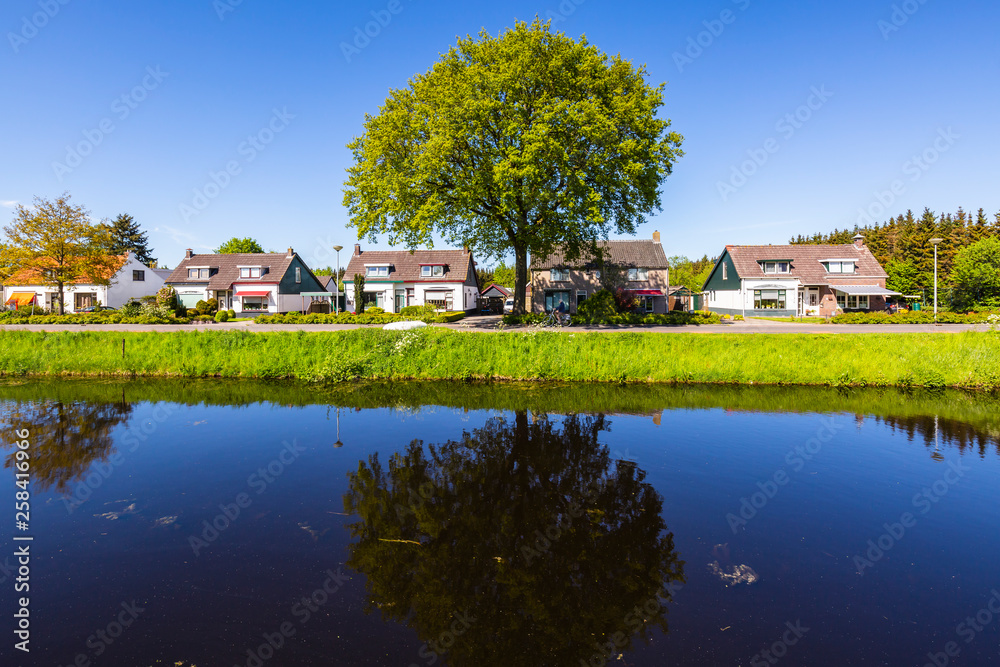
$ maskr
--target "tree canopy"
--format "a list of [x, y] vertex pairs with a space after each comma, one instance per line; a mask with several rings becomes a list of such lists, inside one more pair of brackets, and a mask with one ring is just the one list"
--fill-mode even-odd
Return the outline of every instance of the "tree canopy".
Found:
[[64, 313], [66, 286], [82, 281], [92, 284], [108, 285], [118, 267], [115, 258], [109, 254], [110, 242], [107, 225], [103, 223], [92, 223], [90, 213], [85, 207], [71, 204], [69, 194], [64, 194], [52, 201], [36, 196], [31, 207], [19, 204], [15, 210], [15, 220], [9, 225], [4, 227], [7, 243], [2, 264], [29, 271], [31, 283], [55, 286], [58, 291], [59, 313]]
[[955, 257], [952, 279], [952, 306], [958, 310], [985, 309], [1000, 309], [1000, 237], [989, 237], [959, 251]]
[[483, 257], [499, 259], [512, 254], [515, 260], [515, 312], [523, 312], [528, 254], [544, 256], [561, 247], [569, 260], [596, 249], [594, 242], [612, 233], [633, 233], [649, 213], [660, 208], [660, 186], [681, 154], [681, 135], [668, 131], [670, 121], [658, 117], [665, 87], [648, 85], [645, 68], [600, 51], [583, 37], [577, 41], [551, 30], [551, 22], [520, 23], [494, 37], [484, 31], [476, 38], [461, 39], [427, 72], [414, 77], [407, 88], [393, 90], [376, 116], [366, 116], [363, 134], [348, 145], [355, 157], [345, 187], [344, 203], [361, 238], [387, 234], [390, 244], [432, 246], [435, 233], [454, 245], [468, 245]]
[[233, 238], [224, 243], [219, 247], [215, 249], [214, 253], [221, 254], [261, 253], [265, 252], [262, 246], [255, 240], [249, 237], [241, 239], [233, 236]]
[[[598, 437], [611, 426], [605, 416], [530, 417], [521, 410], [510, 419], [501, 416], [455, 441], [426, 446], [414, 440], [406, 452], [391, 457], [386, 471], [375, 453], [350, 476], [344, 510], [355, 516], [347, 565], [364, 574], [371, 599], [367, 611], [413, 627], [431, 650], [452, 665], [548, 664], [553, 665], [603, 664], [610, 655], [627, 651], [636, 637], [649, 638], [655, 628], [667, 632], [667, 604], [676, 585], [683, 581], [683, 567], [662, 517], [662, 497], [644, 479], [645, 473], [631, 462], [612, 460]], [[464, 624], [459, 641], [439, 647], [432, 643], [461, 620]], [[606, 659], [590, 662], [597, 653]]]
[[138, 261], [149, 266], [154, 266], [158, 260], [151, 255], [152, 251], [148, 246], [148, 237], [131, 215], [124, 213], [117, 216], [109, 227], [110, 243], [110, 253], [118, 255], [122, 255], [131, 251], [136, 257]]

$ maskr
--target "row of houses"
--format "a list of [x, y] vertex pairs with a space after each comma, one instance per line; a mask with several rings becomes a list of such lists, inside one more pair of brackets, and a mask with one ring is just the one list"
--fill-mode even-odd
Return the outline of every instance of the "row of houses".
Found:
[[[601, 272], [606, 263], [618, 266], [642, 311], [652, 313], [705, 308], [722, 314], [761, 315], [830, 315], [840, 311], [882, 310], [887, 298], [898, 294], [885, 288], [886, 274], [859, 236], [849, 245], [725, 246], [700, 294], [670, 283], [668, 262], [658, 231], [650, 239], [599, 241], [601, 256], [568, 260], [562, 252], [531, 259], [528, 303], [534, 312], [552, 311], [562, 304], [571, 314], [602, 288]], [[119, 257], [108, 285], [82, 279], [67, 287], [67, 313], [100, 306], [120, 307], [132, 299], [154, 294], [166, 284], [176, 291], [180, 304], [191, 309], [204, 300], [216, 299], [222, 309], [232, 309], [244, 316], [291, 312], [329, 312], [339, 291], [332, 276], [317, 276], [290, 247], [286, 253], [233, 254], [195, 253], [189, 248], [175, 270], [149, 268], [130, 254]], [[364, 250], [357, 243], [347, 265], [343, 309], [354, 311], [358, 300], [394, 313], [408, 306], [433, 305], [437, 310], [477, 312], [489, 304], [494, 308], [512, 295], [505, 287], [479, 285], [474, 257], [470, 249], [397, 251]], [[36, 305], [49, 310], [57, 306], [57, 289], [44, 284], [39, 270], [25, 269], [14, 274], [3, 287], [4, 303], [9, 307]], [[364, 293], [355, 296], [352, 275], [365, 276]]]

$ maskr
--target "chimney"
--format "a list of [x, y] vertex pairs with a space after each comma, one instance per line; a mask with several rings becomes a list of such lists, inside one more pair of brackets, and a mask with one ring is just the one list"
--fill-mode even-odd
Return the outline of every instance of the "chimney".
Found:
[[295, 255], [294, 254], [293, 248], [289, 247], [288, 250], [288, 257], [291, 258]]
[[469, 248], [468, 244], [464, 244], [466, 245], [463, 245], [463, 251], [465, 254], [469, 254]]
[[865, 247], [864, 239], [865, 237], [859, 233], [853, 237], [853, 242], [856, 248], [861, 249]]
[[654, 231], [652, 237], [652, 238], [655, 243], [659, 243], [661, 242], [661, 238], [660, 233], [659, 231]]
[[360, 243], [355, 243], [354, 246], [354, 256], [359, 256], [361, 253], [361, 248]]
[[193, 255], [193, 253], [192, 249], [188, 248], [189, 249], [186, 249], [185, 259], [191, 259]]

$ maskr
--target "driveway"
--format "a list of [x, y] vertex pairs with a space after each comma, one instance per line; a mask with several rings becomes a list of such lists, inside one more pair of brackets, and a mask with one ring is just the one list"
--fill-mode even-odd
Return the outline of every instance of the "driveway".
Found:
[[[589, 325], [547, 329], [555, 331], [588, 332], [604, 332], [609, 333], [631, 331], [669, 333], [779, 334], [802, 333], [825, 334], [852, 333], [956, 333], [966, 331], [988, 331], [990, 326], [957, 324], [935, 325], [842, 325], [790, 323], [765, 320], [753, 320], [718, 325], [696, 326], [623, 326]], [[49, 331], [106, 331], [110, 332], [191, 331], [246, 331], [255, 332], [298, 331], [344, 331], [362, 328], [377, 328], [377, 325], [314, 324], [310, 325], [295, 324], [265, 325], [251, 322], [219, 323], [212, 322], [187, 325], [155, 325], [123, 324], [85, 325], [0, 325], [0, 336], [6, 330]], [[465, 332], [529, 331], [537, 328], [529, 326], [514, 326], [499, 328], [501, 317], [497, 315], [484, 316], [471, 316], [452, 324], [432, 325]]]

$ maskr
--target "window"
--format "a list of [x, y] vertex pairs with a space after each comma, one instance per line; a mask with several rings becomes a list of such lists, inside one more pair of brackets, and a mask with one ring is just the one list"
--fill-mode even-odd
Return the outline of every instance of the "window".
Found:
[[425, 292], [424, 299], [426, 304], [433, 305], [435, 308], [443, 310], [453, 310], [453, 291], [437, 291], [435, 292]]
[[550, 278], [552, 282], [568, 281], [569, 279], [568, 270], [564, 269], [552, 269], [550, 272]]
[[369, 277], [387, 277], [389, 274], [389, 268], [386, 264], [386, 266], [370, 266], [366, 267], [366, 275]]
[[134, 282], [144, 282], [145, 271], [141, 270], [133, 270], [132, 274], [134, 274], [132, 278]]
[[646, 281], [648, 278], [648, 270], [644, 268], [632, 268], [628, 270], [628, 281]]
[[545, 294], [545, 311], [550, 312], [558, 307], [560, 303], [563, 303], [567, 312], [570, 310], [570, 292], [566, 291], [547, 291]]
[[764, 274], [787, 274], [790, 270], [790, 263], [786, 261], [767, 261], [762, 263]]
[[593, 278], [599, 281], [601, 279], [602, 275], [600, 270], [595, 270], [591, 272], [592, 279]]
[[207, 268], [197, 268], [193, 269], [188, 269], [188, 279], [205, 279], [209, 278], [210, 274], [210, 270]]
[[723, 261], [722, 268], [722, 279], [724, 280], [728, 280], [728, 268], [727, 264]]
[[856, 310], [869, 310], [869, 297], [866, 295], [846, 295], [846, 307], [841, 304], [843, 300], [844, 296], [838, 293], [838, 306], [845, 309]]
[[654, 312], [654, 296], [643, 296], [641, 305], [646, 313], [650, 313]]
[[268, 298], [256, 296], [254, 297], [247, 296], [242, 298], [242, 311], [266, 311], [268, 308]]
[[301, 268], [297, 267], [295, 269], [295, 282], [297, 283], [301, 283]]
[[786, 290], [754, 290], [754, 309], [786, 309]]
[[427, 266], [422, 266], [421, 269], [421, 277], [430, 277], [431, 275], [431, 268], [433, 267]]
[[588, 295], [586, 291], [581, 290], [577, 292], [577, 308], [586, 301]]
[[855, 273], [855, 261], [839, 261], [829, 261], [823, 262], [827, 269], [828, 273], [849, 274]]
[[260, 267], [240, 267], [240, 278], [258, 278], [262, 275]]

